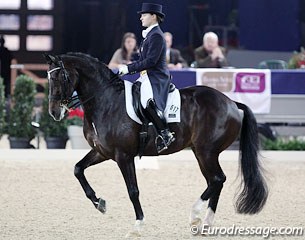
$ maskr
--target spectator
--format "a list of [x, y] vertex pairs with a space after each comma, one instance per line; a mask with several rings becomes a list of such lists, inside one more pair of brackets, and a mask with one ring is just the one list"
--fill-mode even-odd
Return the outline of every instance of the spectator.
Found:
[[111, 69], [117, 69], [123, 64], [128, 64], [137, 59], [137, 54], [138, 56], [137, 49], [137, 42], [135, 34], [130, 32], [128, 32], [124, 34], [121, 45], [121, 48], [117, 49], [114, 54], [108, 66]]
[[12, 58], [11, 52], [3, 45], [5, 45], [5, 41], [2, 35], [0, 37], [0, 74], [3, 78], [4, 79], [5, 91], [5, 97], [8, 97], [10, 94], [11, 77], [11, 73], [10, 66]]
[[180, 69], [184, 67], [188, 67], [187, 63], [186, 62], [181, 55], [180, 51], [177, 49], [171, 48], [172, 44], [173, 37], [171, 33], [170, 32], [166, 32], [165, 31], [164, 36], [166, 43], [167, 50], [166, 51], [166, 59], [167, 65], [169, 69]]
[[194, 53], [195, 57], [195, 62], [194, 67], [203, 68], [220, 68], [228, 65], [227, 62], [225, 55], [226, 55], [226, 51], [225, 48], [219, 46], [218, 41], [218, 36], [213, 32], [207, 32], [203, 37], [203, 45], [195, 49]]

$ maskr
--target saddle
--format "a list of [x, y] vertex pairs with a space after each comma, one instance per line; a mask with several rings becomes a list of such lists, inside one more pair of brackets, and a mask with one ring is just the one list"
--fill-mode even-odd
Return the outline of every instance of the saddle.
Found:
[[[138, 81], [132, 85], [132, 102], [134, 110], [136, 114], [141, 121], [142, 122], [142, 126], [141, 130], [139, 134], [139, 142], [138, 153], [140, 158], [143, 156], [144, 150], [149, 140], [148, 130], [148, 126], [150, 122], [150, 120], [146, 117], [145, 110], [142, 105], [141, 102], [141, 90], [140, 92], [141, 87], [141, 83], [142, 82]], [[170, 83], [169, 89], [169, 93], [173, 92], [176, 88], [174, 84]]]

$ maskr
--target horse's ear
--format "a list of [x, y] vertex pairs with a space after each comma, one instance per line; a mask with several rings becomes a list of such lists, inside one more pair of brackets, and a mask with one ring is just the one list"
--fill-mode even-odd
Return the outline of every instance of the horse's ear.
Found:
[[49, 65], [56, 62], [56, 57], [52, 56], [53, 55], [45, 54], [44, 52], [43, 56]]

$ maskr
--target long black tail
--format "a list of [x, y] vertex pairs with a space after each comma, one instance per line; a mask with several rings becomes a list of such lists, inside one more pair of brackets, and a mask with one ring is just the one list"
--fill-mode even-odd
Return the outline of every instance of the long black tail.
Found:
[[241, 103], [236, 102], [237, 107], [242, 110], [243, 110], [244, 114], [240, 136], [240, 163], [243, 181], [243, 188], [240, 194], [237, 199], [236, 204], [236, 208], [238, 213], [250, 214], [254, 214], [261, 211], [266, 202], [268, 195], [268, 188], [265, 180], [263, 175], [263, 171], [258, 158], [259, 143], [258, 136], [258, 130], [256, 121], [255, 117], [249, 107]]

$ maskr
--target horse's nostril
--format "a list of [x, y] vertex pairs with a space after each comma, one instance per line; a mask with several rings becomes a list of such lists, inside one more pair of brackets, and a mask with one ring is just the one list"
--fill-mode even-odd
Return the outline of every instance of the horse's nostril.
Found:
[[55, 113], [55, 111], [53, 110], [48, 112], [50, 113], [49, 114], [53, 117], [54, 117]]
[[54, 120], [56, 120], [56, 111], [54, 110], [50, 110], [52, 111], [49, 111], [50, 116], [53, 117]]

